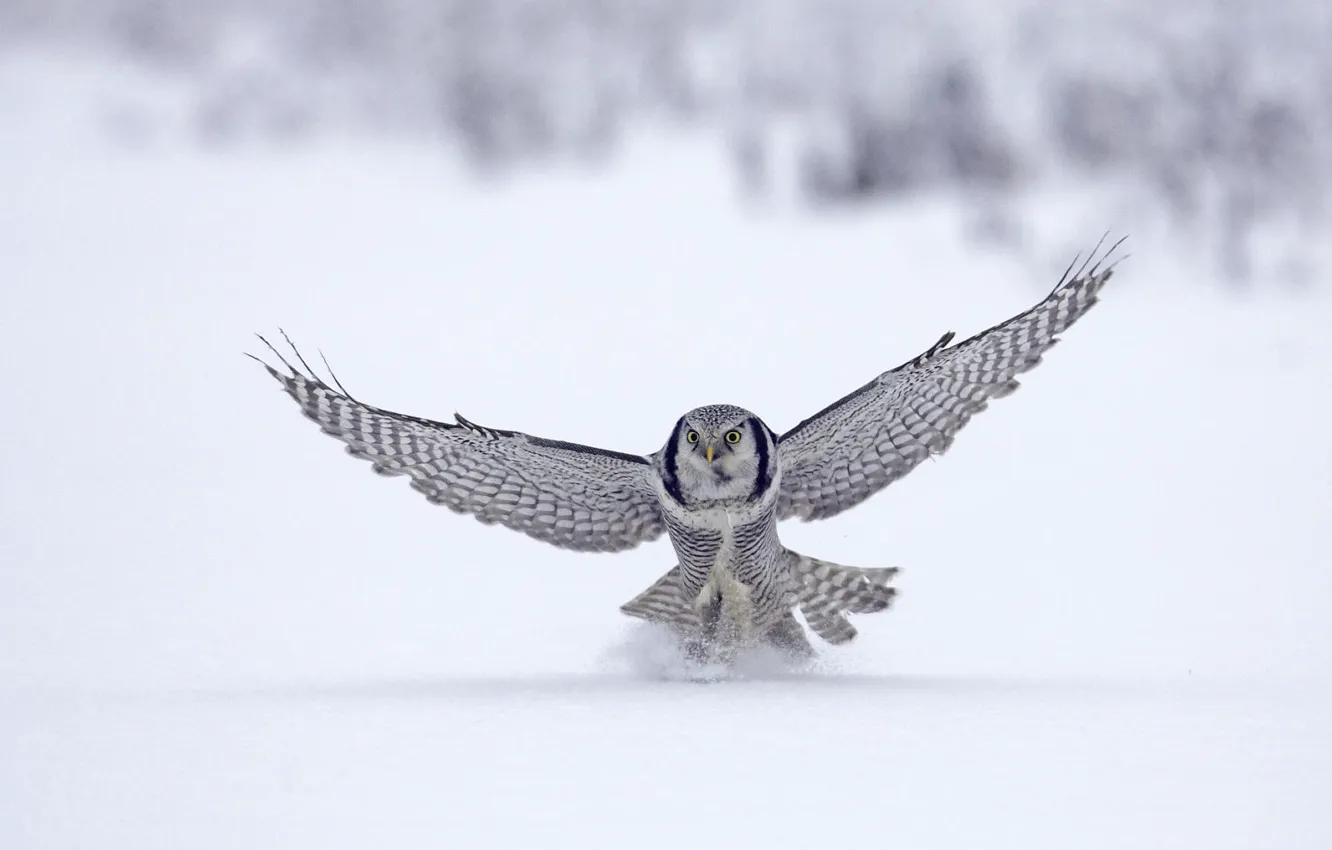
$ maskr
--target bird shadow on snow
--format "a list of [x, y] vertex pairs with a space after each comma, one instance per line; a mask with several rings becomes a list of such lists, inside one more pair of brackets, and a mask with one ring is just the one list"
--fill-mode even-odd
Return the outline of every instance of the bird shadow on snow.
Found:
[[257, 686], [189, 691], [194, 697], [275, 699], [280, 700], [368, 700], [567, 699], [594, 696], [654, 695], [716, 689], [732, 693], [791, 694], [846, 691], [920, 697], [959, 695], [1011, 697], [1103, 698], [1107, 696], [1176, 698], [1201, 695], [1199, 689], [1172, 684], [1063, 675], [1040, 677], [1009, 675], [904, 674], [860, 672], [846, 668], [856, 664], [854, 656], [826, 653], [798, 663], [772, 650], [755, 650], [726, 668], [702, 666], [683, 658], [673, 637], [664, 630], [644, 623], [604, 653], [595, 667], [588, 670], [429, 677], [393, 677], [297, 682], [274, 682]]

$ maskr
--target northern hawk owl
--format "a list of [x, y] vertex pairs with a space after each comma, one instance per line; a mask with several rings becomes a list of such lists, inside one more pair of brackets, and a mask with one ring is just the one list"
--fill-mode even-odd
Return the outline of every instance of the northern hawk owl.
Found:
[[1016, 376], [1034, 367], [1061, 334], [1095, 304], [1114, 267], [1084, 264], [1075, 271], [1072, 264], [1051, 293], [1032, 308], [959, 344], [950, 331], [917, 357], [877, 377], [781, 435], [750, 411], [724, 403], [697, 408], [678, 418], [661, 450], [645, 455], [618, 452], [479, 425], [459, 415], [447, 423], [393, 412], [355, 400], [333, 377], [335, 388], [321, 380], [297, 353], [297, 369], [270, 346], [286, 370], [263, 364], [312, 421], [383, 475], [404, 475], [430, 501], [489, 524], [497, 523], [559, 547], [581, 551], [620, 552], [668, 534], [679, 563], [621, 610], [626, 614], [675, 627], [690, 655], [723, 660], [745, 645], [771, 644], [799, 656], [813, 652], [794, 611], [798, 609], [811, 630], [833, 645], [849, 642], [857, 633], [845, 615], [885, 610], [893, 602], [895, 568], [856, 568], [808, 557], [782, 546], [776, 529], [780, 520], [821, 520], [855, 507], [929, 458], [945, 452], [972, 416], [1018, 387]]

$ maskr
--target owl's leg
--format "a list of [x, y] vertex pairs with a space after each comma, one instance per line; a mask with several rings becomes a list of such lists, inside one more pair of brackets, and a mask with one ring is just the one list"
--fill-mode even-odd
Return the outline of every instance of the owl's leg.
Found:
[[687, 641], [685, 647], [686, 654], [694, 661], [705, 664], [728, 663], [734, 659], [738, 636], [727, 610], [725, 601], [720, 593], [710, 593], [708, 588], [695, 603], [700, 625], [695, 638]]
[[788, 610], [783, 617], [766, 632], [763, 639], [765, 643], [778, 649], [792, 657], [801, 660], [812, 658], [815, 653], [803, 627], [796, 618], [793, 611]]
[[723, 600], [719, 593], [700, 601], [698, 607], [701, 624], [701, 637], [706, 642], [716, 642], [723, 632]]
[[691, 660], [704, 664], [723, 663], [733, 658], [747, 636], [743, 625], [754, 615], [746, 587], [711, 581], [697, 586], [692, 585], [677, 564], [649, 588], [620, 607], [623, 614], [672, 627], [680, 638], [684, 654]]
[[690, 660], [700, 664], [706, 664], [714, 661], [721, 610], [720, 597], [712, 601], [699, 604], [696, 608], [699, 619], [699, 627], [695, 633], [686, 638], [683, 645], [684, 653]]

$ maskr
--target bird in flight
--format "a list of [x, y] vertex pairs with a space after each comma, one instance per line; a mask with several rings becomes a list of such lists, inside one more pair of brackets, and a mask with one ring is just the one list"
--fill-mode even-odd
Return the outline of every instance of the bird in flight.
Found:
[[882, 374], [780, 435], [753, 412], [725, 403], [691, 409], [675, 422], [663, 447], [650, 454], [625, 453], [480, 425], [457, 414], [449, 423], [381, 409], [352, 397], [329, 371], [334, 386], [325, 383], [292, 346], [298, 369], [261, 336], [283, 369], [258, 359], [309, 419], [382, 475], [406, 477], [431, 502], [569, 550], [616, 553], [668, 535], [678, 563], [621, 609], [625, 614], [670, 626], [691, 659], [726, 662], [747, 646], [770, 645], [799, 658], [814, 653], [797, 609], [811, 632], [833, 645], [849, 643], [858, 633], [846, 616], [886, 610], [894, 601], [896, 568], [856, 568], [807, 556], [783, 546], [777, 530], [781, 520], [821, 520], [855, 507], [933, 456], [944, 453], [974, 414], [1018, 388], [1017, 376], [1035, 367], [1061, 334], [1093, 306], [1115, 267], [1105, 261], [1122, 239], [1097, 262], [1071, 263], [1052, 293], [1029, 309], [960, 343], [948, 332], [925, 352]]

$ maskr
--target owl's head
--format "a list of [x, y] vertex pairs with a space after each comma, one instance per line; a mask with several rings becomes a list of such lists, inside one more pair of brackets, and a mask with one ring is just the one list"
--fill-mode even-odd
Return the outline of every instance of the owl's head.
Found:
[[669, 492], [682, 502], [753, 500], [762, 499], [770, 487], [776, 471], [776, 435], [756, 416], [747, 410], [731, 405], [709, 405], [687, 412], [677, 423], [663, 454], [664, 475]]

